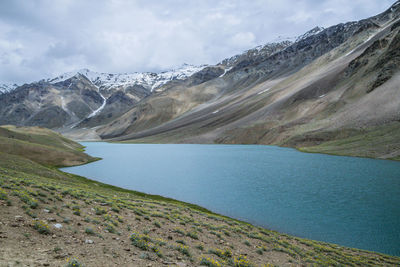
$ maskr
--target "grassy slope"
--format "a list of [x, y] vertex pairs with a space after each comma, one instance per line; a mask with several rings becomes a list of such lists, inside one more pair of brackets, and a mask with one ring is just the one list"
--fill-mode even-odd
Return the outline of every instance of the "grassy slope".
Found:
[[339, 155], [343, 155], [365, 157], [389, 159], [396, 160], [400, 160], [400, 123], [396, 122], [389, 125], [371, 128], [366, 130], [351, 134], [351, 136], [342, 138], [335, 139], [332, 141], [323, 142], [317, 145], [304, 147], [299, 146], [299, 150], [304, 152], [321, 153]]
[[[157, 196], [148, 195], [111, 186], [62, 172], [52, 166], [45, 166], [19, 155], [0, 153], [0, 243], [0, 265], [30, 265], [50, 264], [54, 266], [64, 266], [72, 258], [76, 258], [87, 266], [127, 266], [150, 266], [175, 265], [183, 262], [190, 266], [202, 263], [211, 266], [229, 265], [234, 266], [261, 266], [268, 264], [283, 266], [295, 264], [344, 265], [374, 266], [379, 265], [400, 265], [400, 258], [298, 238], [268, 230], [215, 214], [197, 206]], [[60, 229], [54, 228], [55, 222], [64, 226]], [[83, 154], [79, 146], [75, 152]], [[60, 161], [53, 165], [61, 165]]]
[[38, 127], [26, 127], [2, 126], [0, 129], [0, 151], [4, 153], [19, 155], [45, 165], [54, 166], [71, 166], [83, 164], [94, 161], [96, 159], [82, 152], [84, 148], [79, 144], [63, 137], [63, 136], [47, 129]]

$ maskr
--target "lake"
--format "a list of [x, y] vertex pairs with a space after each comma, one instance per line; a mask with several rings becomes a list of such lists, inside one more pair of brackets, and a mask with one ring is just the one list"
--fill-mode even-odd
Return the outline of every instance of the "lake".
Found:
[[218, 213], [296, 236], [400, 256], [400, 162], [361, 158], [302, 153], [294, 149], [269, 146], [245, 145], [114, 144], [98, 142], [83, 142], [88, 154], [103, 158], [103, 160], [81, 166], [66, 168], [62, 170], [105, 183], [151, 194], [155, 194], [199, 205]]

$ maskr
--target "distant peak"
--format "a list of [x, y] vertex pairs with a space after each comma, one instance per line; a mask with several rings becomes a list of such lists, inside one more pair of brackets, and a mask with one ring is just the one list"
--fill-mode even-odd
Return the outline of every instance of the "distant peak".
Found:
[[140, 85], [151, 91], [172, 80], [180, 80], [188, 77], [206, 67], [207, 65], [196, 66], [185, 63], [178, 68], [158, 73], [146, 72], [141, 73], [137, 72], [129, 73], [104, 73], [92, 71], [86, 68], [77, 71], [65, 73], [54, 78], [45, 80], [50, 83], [54, 84], [82, 75], [88, 79], [94, 84], [103, 90], [122, 87], [123, 88], [134, 85]]
[[324, 29], [325, 31], [325, 28], [317, 26], [308, 31], [304, 34], [299, 36], [296, 40], [297, 43], [299, 41], [305, 39], [311, 36], [316, 35], [323, 31]]
[[17, 84], [7, 83], [0, 83], [0, 94], [7, 93], [12, 91], [19, 86]]

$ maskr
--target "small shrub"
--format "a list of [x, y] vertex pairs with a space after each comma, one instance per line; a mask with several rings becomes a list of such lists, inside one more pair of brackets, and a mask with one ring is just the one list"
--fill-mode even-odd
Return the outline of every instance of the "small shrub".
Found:
[[143, 235], [144, 234], [146, 235], [150, 233], [150, 230], [148, 229], [144, 229], [143, 231]]
[[200, 265], [202, 265], [212, 267], [220, 267], [223, 265], [218, 261], [208, 257], [202, 257], [200, 261]]
[[41, 221], [35, 221], [34, 226], [33, 224], [34, 229], [36, 229], [39, 233], [44, 234], [50, 234], [50, 228], [48, 224], [44, 221], [40, 220]]
[[197, 233], [193, 231], [189, 232], [186, 234], [186, 235], [193, 239], [198, 240], [199, 238]]
[[0, 189], [0, 200], [7, 200], [8, 198], [6, 191], [1, 188]]
[[153, 241], [154, 242], [160, 246], [163, 246], [167, 244], [167, 243], [164, 239], [160, 238], [158, 238]]
[[253, 266], [247, 258], [247, 257], [243, 255], [239, 255], [239, 256], [234, 258], [234, 266], [237, 267], [251, 267]]
[[147, 253], [141, 253], [139, 257], [140, 257], [140, 259], [152, 260], [151, 259], [151, 258], [149, 254]]
[[183, 245], [186, 245], [186, 242], [183, 240], [176, 240], [176, 243], [179, 243]]
[[95, 233], [93, 229], [89, 227], [85, 228], [85, 233], [90, 235], [94, 235]]
[[76, 206], [72, 207], [72, 208], [74, 216], [75, 215], [80, 216], [81, 215], [81, 211], [79, 206]]
[[214, 254], [221, 258], [226, 259], [227, 259], [232, 257], [232, 252], [228, 249], [223, 250], [219, 249], [210, 249], [209, 248], [208, 253]]
[[113, 225], [107, 224], [106, 229], [109, 233], [117, 234], [117, 232]]
[[204, 246], [201, 244], [197, 245], [194, 247], [202, 251], [204, 250]]
[[79, 260], [72, 258], [74, 259], [69, 259], [67, 262], [67, 263], [66, 267], [81, 267], [85, 266], [78, 261]]
[[185, 231], [183, 229], [179, 228], [175, 228], [173, 231], [182, 235], [185, 235]]
[[184, 255], [188, 256], [189, 258], [191, 255], [190, 251], [188, 247], [189, 246], [182, 245], [180, 245], [176, 247], [176, 250], [180, 252]]
[[116, 205], [112, 205], [111, 208], [111, 210], [117, 213], [121, 212], [120, 211], [119, 207]]
[[156, 227], [161, 228], [161, 226], [160, 222], [156, 221], [153, 223]]
[[247, 240], [245, 240], [244, 243], [245, 245], [250, 246], [251, 246], [250, 242]]
[[151, 249], [158, 257], [162, 258], [163, 256], [163, 255], [160, 250], [157, 246], [152, 246]]
[[139, 248], [143, 250], [149, 250], [150, 246], [149, 247], [149, 242], [151, 241], [150, 237], [147, 235], [136, 233], [132, 233], [131, 237], [130, 235], [130, 240], [132, 241], [132, 245]]
[[105, 208], [95, 207], [95, 214], [98, 215], [102, 215], [106, 213], [107, 211]]
[[25, 213], [29, 216], [33, 218], [37, 218], [37, 216], [31, 209], [27, 208], [25, 211]]

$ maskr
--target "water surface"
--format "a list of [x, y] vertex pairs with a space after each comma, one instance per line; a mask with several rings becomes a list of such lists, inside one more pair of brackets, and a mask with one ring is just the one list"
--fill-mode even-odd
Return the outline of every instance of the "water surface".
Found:
[[268, 146], [242, 145], [174, 145], [142, 144], [113, 144], [97, 142], [81, 143], [86, 146], [88, 154], [104, 158], [103, 160], [77, 167], [65, 168], [65, 171], [84, 176], [104, 183], [152, 194], [156, 194], [200, 205], [215, 212], [263, 226], [267, 228], [306, 238], [335, 243], [345, 246], [353, 247], [396, 255], [400, 255], [400, 162], [360, 158], [301, 153], [293, 149]]

